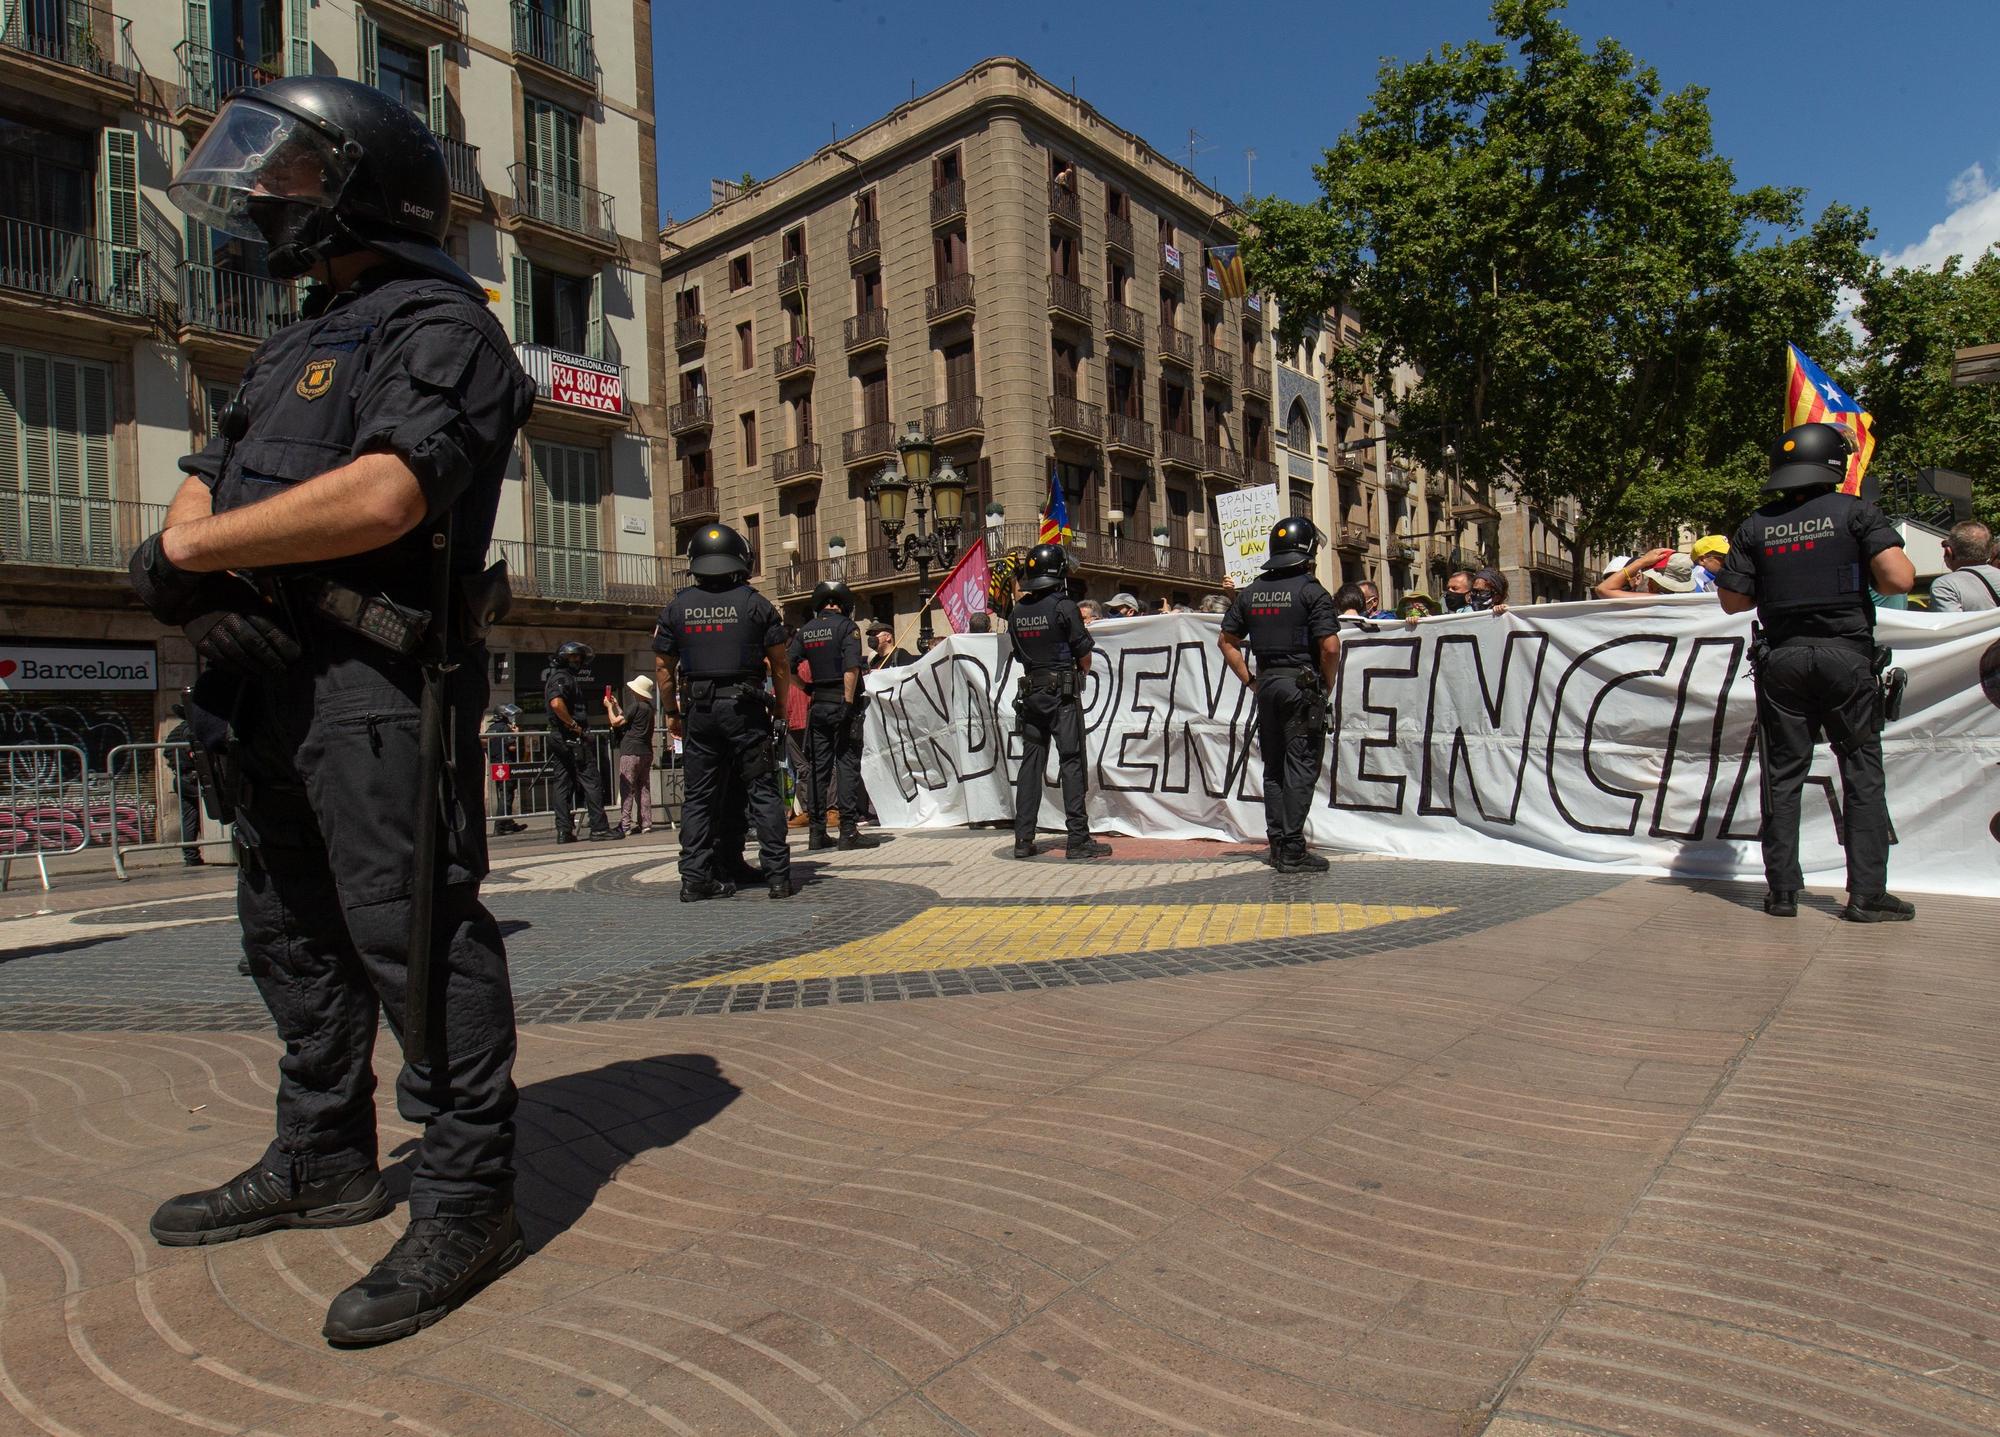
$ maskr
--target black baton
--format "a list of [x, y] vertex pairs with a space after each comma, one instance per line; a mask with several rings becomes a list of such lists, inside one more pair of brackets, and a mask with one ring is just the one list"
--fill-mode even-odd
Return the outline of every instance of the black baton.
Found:
[[451, 519], [447, 514], [443, 528], [433, 534], [433, 617], [424, 641], [411, 898], [406, 955], [405, 1057], [414, 1066], [428, 1063], [432, 991], [431, 953], [437, 881], [437, 858], [445, 715], [446, 636], [449, 608]]

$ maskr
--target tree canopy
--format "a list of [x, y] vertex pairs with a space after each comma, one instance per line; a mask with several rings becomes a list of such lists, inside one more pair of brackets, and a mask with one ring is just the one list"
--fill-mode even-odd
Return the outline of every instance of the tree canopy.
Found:
[[1415, 62], [1384, 64], [1368, 109], [1324, 152], [1317, 201], [1252, 200], [1245, 250], [1251, 283], [1279, 298], [1284, 342], [1293, 343], [1336, 303], [1358, 315], [1366, 338], [1337, 361], [1351, 376], [1372, 372], [1385, 395], [1393, 372], [1406, 364], [1419, 378], [1397, 407], [1393, 447], [1405, 457], [1478, 483], [1504, 485], [1535, 508], [1569, 547], [1580, 591], [1584, 550], [1668, 533], [1676, 522], [1721, 525], [1754, 505], [1764, 452], [1780, 420], [1785, 341], [1796, 340], [1824, 364], [1840, 365], [1852, 347], [1836, 316], [1840, 293], [1869, 277], [1866, 215], [1837, 205], [1806, 226], [1799, 190], [1738, 187], [1731, 162], [1715, 152], [1704, 89], [1664, 92], [1656, 72], [1612, 39], [1588, 47], [1556, 18], [1563, 0], [1495, 0], [1494, 39], [1443, 47]]

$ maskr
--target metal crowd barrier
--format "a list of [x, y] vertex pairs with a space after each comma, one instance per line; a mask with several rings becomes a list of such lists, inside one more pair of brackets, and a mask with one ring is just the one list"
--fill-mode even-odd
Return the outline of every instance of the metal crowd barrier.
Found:
[[[495, 732], [482, 735], [486, 770], [486, 815], [489, 834], [493, 824], [504, 819], [554, 818], [554, 766], [548, 755], [549, 735], [541, 730], [516, 733]], [[655, 735], [656, 757], [649, 774], [654, 821], [663, 826], [677, 825], [685, 787], [679, 756], [663, 729]], [[595, 748], [606, 814], [615, 826], [619, 807], [616, 765], [616, 739], [608, 730], [592, 730], [587, 736]], [[508, 776], [504, 780], [495, 776], [503, 766]], [[576, 813], [582, 813], [580, 796]]]
[[[108, 794], [114, 815], [130, 814], [130, 821], [114, 821], [110, 827], [109, 842], [114, 871], [119, 879], [129, 879], [124, 860], [133, 853], [223, 845], [234, 858], [233, 836], [208, 815], [201, 800], [188, 743], [180, 742], [125, 743], [108, 750], [105, 761]], [[184, 826], [191, 810], [196, 826], [191, 835]], [[177, 836], [170, 840], [165, 837], [170, 828]]]
[[0, 891], [9, 885], [14, 861], [31, 858], [35, 862], [44, 892], [51, 888], [46, 857], [81, 852], [108, 830], [114, 832], [121, 819], [108, 801], [92, 791], [87, 754], [80, 746], [64, 744], [0, 746]]

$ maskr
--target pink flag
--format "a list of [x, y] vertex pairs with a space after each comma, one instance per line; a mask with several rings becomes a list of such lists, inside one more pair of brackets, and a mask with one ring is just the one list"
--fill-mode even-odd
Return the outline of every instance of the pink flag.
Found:
[[936, 591], [933, 599], [943, 611], [954, 633], [968, 632], [972, 613], [986, 611], [988, 607], [989, 569], [984, 540], [976, 538]]

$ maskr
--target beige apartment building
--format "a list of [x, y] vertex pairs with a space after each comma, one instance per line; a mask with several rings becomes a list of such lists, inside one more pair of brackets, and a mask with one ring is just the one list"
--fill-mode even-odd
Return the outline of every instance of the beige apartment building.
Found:
[[[654, 505], [654, 436], [666, 432], [652, 377], [662, 369], [650, 0], [147, 0], [0, 0], [0, 576], [0, 706], [8, 742], [83, 741], [96, 759], [110, 742], [153, 739], [191, 670], [189, 649], [132, 603], [123, 571], [131, 546], [158, 527], [181, 478], [175, 460], [205, 440], [255, 344], [297, 315], [298, 291], [265, 277], [258, 247], [187, 222], [165, 195], [170, 176], [229, 94], [279, 75], [309, 73], [356, 77], [406, 101], [444, 142], [454, 187], [450, 251], [482, 282], [542, 395], [507, 476], [494, 547], [514, 571], [516, 611], [494, 642], [494, 702], [540, 696], [537, 674], [556, 643], [580, 635], [597, 645], [606, 682], [644, 663], [645, 636], [667, 584]], [[108, 681], [36, 685], [20, 653], [70, 653]]]

